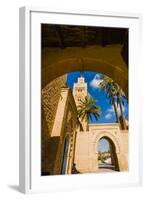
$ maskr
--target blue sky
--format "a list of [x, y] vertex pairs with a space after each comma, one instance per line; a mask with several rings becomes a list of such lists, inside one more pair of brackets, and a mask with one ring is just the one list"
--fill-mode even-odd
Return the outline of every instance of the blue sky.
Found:
[[101, 152], [106, 152], [110, 150], [110, 148], [109, 143], [107, 139], [102, 138], [99, 142], [97, 146], [97, 150]]
[[[96, 101], [96, 105], [100, 106], [101, 110], [101, 114], [99, 120], [94, 119], [93, 121], [89, 121], [89, 123], [112, 123], [116, 122], [116, 120], [113, 108], [109, 101], [109, 100], [106, 96], [105, 92], [100, 89], [99, 88], [98, 86], [101, 81], [102, 81], [103, 75], [99, 73], [93, 72], [83, 72], [85, 73], [77, 72], [67, 73], [67, 84], [71, 89], [72, 91], [73, 87], [73, 84], [77, 82], [78, 77], [82, 76], [81, 75], [85, 78], [85, 82], [87, 83], [88, 91], [88, 95], [93, 97]], [[124, 100], [124, 104], [125, 104], [123, 107], [124, 113], [126, 118], [128, 118], [128, 105], [127, 100]], [[119, 108], [118, 109], [119, 111]]]

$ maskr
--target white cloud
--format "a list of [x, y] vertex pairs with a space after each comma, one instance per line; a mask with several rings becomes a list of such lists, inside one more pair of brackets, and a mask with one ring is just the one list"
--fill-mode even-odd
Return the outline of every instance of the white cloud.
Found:
[[101, 75], [100, 74], [96, 74], [95, 77], [96, 79], [100, 79]]
[[108, 113], [105, 115], [105, 119], [111, 119], [112, 118], [112, 114], [111, 113]]
[[[110, 113], [115, 113], [114, 108], [112, 105], [111, 108], [107, 109], [107, 112]], [[117, 107], [118, 114], [120, 117], [121, 112], [120, 111], [120, 106]], [[123, 112], [125, 112], [126, 108], [126, 107], [122, 105]]]
[[[105, 115], [105, 119], [111, 119], [113, 117], [113, 113], [115, 115], [114, 107], [112, 105], [111, 108], [107, 109], [106, 113], [108, 114]], [[119, 117], [121, 114], [120, 110], [120, 106], [117, 107], [118, 115]], [[124, 113], [126, 109], [126, 107], [122, 105], [123, 111]]]
[[100, 79], [100, 75], [98, 74], [96, 74], [92, 80], [91, 79], [90, 86], [95, 89], [98, 88], [99, 88], [99, 84], [104, 80]]
[[112, 105], [111, 108], [107, 109], [108, 114], [109, 113], [113, 113], [114, 111], [114, 109]]

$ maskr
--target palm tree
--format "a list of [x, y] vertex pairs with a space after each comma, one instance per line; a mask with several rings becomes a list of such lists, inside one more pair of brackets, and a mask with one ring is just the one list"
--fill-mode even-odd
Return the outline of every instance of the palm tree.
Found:
[[78, 110], [78, 115], [79, 119], [83, 122], [84, 120], [87, 124], [86, 130], [88, 131], [89, 130], [88, 123], [89, 120], [93, 120], [93, 116], [97, 121], [99, 119], [100, 115], [100, 107], [95, 105], [96, 101], [94, 98], [90, 97], [86, 97], [85, 99], [81, 99], [80, 102], [80, 103], [77, 108]]
[[115, 113], [116, 118], [116, 122], [119, 123], [120, 123], [118, 115], [118, 113], [115, 101], [116, 89], [115, 91], [114, 83], [112, 79], [106, 76], [105, 75], [103, 80], [99, 85], [99, 87], [103, 90], [104, 90], [107, 96], [110, 100], [110, 103], [113, 105]]
[[[117, 122], [118, 123], [120, 122], [119, 119], [118, 115], [117, 106], [121, 107], [120, 108], [120, 109], [122, 120], [123, 129], [126, 129], [126, 125], [125, 118], [123, 110], [123, 107], [122, 107], [124, 104], [123, 98], [125, 98], [125, 94], [124, 93], [117, 83], [116, 83], [110, 78], [106, 76], [105, 75], [103, 81], [99, 85], [101, 89], [104, 89], [107, 95], [107, 96], [110, 100], [110, 101], [114, 108], [115, 113]], [[117, 105], [116, 107], [115, 98], [117, 99]]]
[[118, 84], [115, 83], [116, 89], [117, 102], [117, 106], [121, 107], [120, 108], [121, 115], [122, 121], [123, 129], [127, 129], [125, 118], [123, 110], [123, 107], [124, 103], [123, 98], [126, 98], [124, 93], [121, 88], [120, 88]]

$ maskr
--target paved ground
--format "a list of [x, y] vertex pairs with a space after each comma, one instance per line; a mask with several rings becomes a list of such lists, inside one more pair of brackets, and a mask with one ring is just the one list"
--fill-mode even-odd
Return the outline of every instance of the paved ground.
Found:
[[112, 165], [108, 164], [100, 164], [99, 166], [98, 173], [105, 172], [116, 172], [115, 169], [116, 168]]
[[108, 172], [113, 172], [111, 173], [116, 172], [115, 170], [106, 168], [105, 168], [99, 168], [97, 173]]

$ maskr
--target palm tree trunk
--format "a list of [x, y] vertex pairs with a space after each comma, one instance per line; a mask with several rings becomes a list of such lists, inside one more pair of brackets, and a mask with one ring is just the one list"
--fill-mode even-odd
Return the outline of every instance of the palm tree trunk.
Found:
[[119, 103], [121, 114], [123, 125], [123, 129], [126, 130], [127, 129], [126, 125], [125, 118], [122, 106], [121, 98], [122, 97], [118, 96]]
[[87, 116], [85, 120], [86, 122], [86, 131], [89, 131], [89, 127], [88, 120], [89, 120]]
[[120, 123], [117, 109], [114, 98], [112, 96], [112, 104], [114, 107], [114, 109], [116, 117], [116, 122], [119, 123]]
[[89, 125], [87, 124], [86, 130], [88, 133], [89, 129]]

